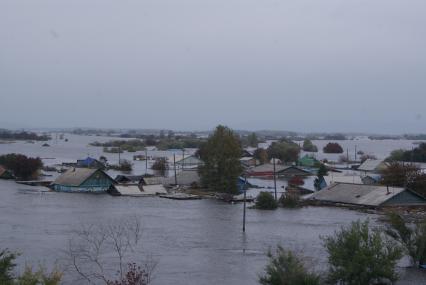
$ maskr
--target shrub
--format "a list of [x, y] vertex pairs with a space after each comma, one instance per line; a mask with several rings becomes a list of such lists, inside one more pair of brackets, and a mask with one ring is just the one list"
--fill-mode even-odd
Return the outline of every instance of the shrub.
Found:
[[125, 274], [125, 275], [121, 280], [115, 281], [107, 281], [107, 285], [145, 285], [149, 284], [149, 273], [144, 269], [134, 263], [130, 263], [132, 264], [128, 264], [128, 270]]
[[273, 195], [269, 192], [260, 192], [256, 199], [256, 203], [255, 206], [257, 209], [268, 210], [273, 210], [277, 208], [278, 206], [277, 201], [275, 200]]
[[40, 158], [31, 158], [21, 154], [16, 154], [8, 154], [0, 156], [0, 165], [3, 165], [6, 169], [11, 170], [16, 177], [23, 179], [27, 179], [35, 177], [37, 175], [37, 171], [42, 168], [43, 164]]
[[165, 158], [157, 158], [152, 166], [152, 169], [155, 170], [159, 171], [162, 175], [166, 175], [165, 174], [168, 168], [168, 165]]
[[279, 200], [279, 204], [286, 208], [295, 208], [299, 206], [299, 197], [296, 195], [292, 195], [287, 193], [287, 194], [281, 196], [281, 197]]
[[311, 273], [306, 270], [301, 260], [290, 251], [285, 250], [279, 246], [274, 254], [269, 251], [268, 255], [269, 259], [269, 263], [265, 269], [266, 273], [262, 276], [260, 276], [259, 280], [260, 284], [265, 285], [320, 285], [320, 276], [314, 273]]
[[426, 263], [426, 222], [415, 223], [413, 227], [409, 227], [401, 216], [395, 213], [389, 213], [388, 216], [388, 220], [389, 226], [386, 231], [387, 234], [396, 240], [403, 245], [404, 250], [408, 255], [411, 259], [412, 265], [417, 266], [421, 265]]
[[303, 143], [303, 151], [308, 152], [318, 152], [318, 150], [317, 146], [313, 144], [311, 140], [307, 139], [305, 139]]
[[323, 152], [326, 153], [343, 153], [343, 148], [337, 143], [333, 143], [329, 142], [323, 149]]
[[382, 232], [369, 230], [369, 221], [363, 222], [358, 221], [352, 223], [349, 227], [343, 228], [332, 236], [324, 238], [324, 243], [329, 255], [328, 259], [330, 268], [328, 276], [328, 281], [332, 284], [347, 284], [351, 285], [366, 284], [377, 284], [386, 280], [394, 283], [398, 277], [395, 271], [396, 262], [402, 257], [402, 250], [391, 240], [383, 238]]

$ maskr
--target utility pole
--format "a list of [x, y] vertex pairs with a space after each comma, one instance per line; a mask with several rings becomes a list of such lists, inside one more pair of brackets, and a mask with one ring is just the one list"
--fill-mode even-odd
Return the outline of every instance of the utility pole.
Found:
[[355, 163], [357, 160], [357, 145], [355, 145]]
[[145, 160], [146, 164], [145, 162], [146, 166], [146, 170], [145, 172], [147, 175], [148, 165], [148, 155], [146, 147], [145, 150]]
[[173, 158], [174, 170], [175, 181], [175, 185], [179, 184], [177, 182], [176, 164], [175, 155], [175, 154], [173, 154]]
[[118, 154], [119, 160], [118, 158], [119, 162], [118, 161], [119, 165], [120, 167], [121, 165], [121, 146], [119, 146], [118, 149]]
[[184, 170], [184, 161], [185, 156], [184, 152], [185, 154], [185, 150], [183, 147], [182, 152], [182, 170]]
[[275, 157], [273, 157], [273, 171], [274, 187], [275, 199], [277, 202], [277, 192], [276, 177], [276, 168]]
[[244, 178], [245, 178], [243, 189], [244, 193], [244, 198], [243, 215], [243, 231], [245, 234], [246, 222], [246, 188], [247, 180], [247, 176], [248, 175], [244, 174]]

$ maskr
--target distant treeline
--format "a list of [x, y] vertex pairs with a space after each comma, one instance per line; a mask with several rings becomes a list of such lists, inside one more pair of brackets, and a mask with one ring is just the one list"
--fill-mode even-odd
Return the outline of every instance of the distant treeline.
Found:
[[97, 142], [90, 143], [91, 146], [100, 147], [104, 147], [105, 152], [117, 153], [121, 151], [135, 152], [144, 150], [148, 146], [154, 146], [160, 150], [176, 149], [193, 148], [199, 148], [204, 141], [205, 140], [197, 138], [189, 137], [160, 137], [152, 135], [147, 135], [140, 139], [124, 140], [113, 140], [103, 143]]
[[0, 130], [0, 139], [11, 140], [26, 140], [45, 141], [51, 139], [50, 136], [46, 135], [39, 135], [35, 133], [22, 131], [23, 132], [15, 132], [7, 130]]

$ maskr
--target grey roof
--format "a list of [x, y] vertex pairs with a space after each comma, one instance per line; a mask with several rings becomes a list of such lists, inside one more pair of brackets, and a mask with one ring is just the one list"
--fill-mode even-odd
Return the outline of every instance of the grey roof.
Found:
[[406, 190], [404, 188], [396, 187], [389, 187], [389, 193], [386, 186], [367, 185], [359, 184], [340, 183], [336, 183], [311, 195], [308, 199], [315, 200], [338, 203], [371, 206], [379, 206], [395, 196]]
[[[200, 183], [200, 177], [197, 170], [185, 170], [180, 172], [177, 175], [177, 184], [180, 185], [184, 185], [188, 186], [195, 182], [196, 183]], [[167, 185], [174, 185], [175, 183], [175, 177], [173, 176], [169, 176], [171, 177], [164, 178], [162, 182], [162, 184]]]
[[367, 159], [366, 161], [359, 166], [358, 170], [365, 171], [374, 171], [379, 170], [380, 166], [385, 162], [383, 160]]
[[53, 184], [69, 186], [79, 186], [92, 176], [95, 172], [99, 171], [101, 172], [108, 177], [109, 177], [107, 174], [102, 171], [97, 169], [83, 168], [71, 168], [57, 178], [53, 183]]
[[[274, 171], [274, 167], [273, 164], [267, 163], [266, 164], [260, 165], [250, 169], [250, 172], [272, 172]], [[290, 166], [287, 166], [276, 164], [275, 168], [276, 172], [279, 172], [283, 170], [288, 168]]]

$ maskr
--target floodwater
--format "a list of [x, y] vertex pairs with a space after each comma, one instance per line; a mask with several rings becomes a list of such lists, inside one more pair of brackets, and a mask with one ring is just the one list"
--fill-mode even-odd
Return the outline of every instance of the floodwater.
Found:
[[[339, 228], [359, 219], [364, 220], [369, 218], [374, 226], [378, 224], [376, 215], [336, 208], [314, 207], [307, 207], [299, 209], [280, 209], [272, 211], [247, 210], [247, 230], [245, 235], [242, 231], [243, 204], [229, 204], [213, 200], [177, 201], [154, 197], [136, 198], [104, 195], [76, 194], [48, 192], [43, 188], [20, 185], [13, 182], [0, 180], [0, 247], [23, 252], [18, 261], [21, 267], [27, 262], [34, 264], [40, 262], [50, 266], [62, 259], [66, 248], [74, 230], [83, 224], [92, 223], [104, 223], [109, 220], [125, 219], [136, 215], [140, 220], [143, 230], [143, 253], [136, 262], [143, 262], [143, 256], [152, 255], [157, 264], [153, 284], [174, 284], [178, 285], [199, 284], [227, 284], [246, 285], [257, 284], [258, 275], [262, 273], [267, 261], [266, 254], [269, 248], [279, 244], [306, 257], [306, 262], [319, 271], [325, 268], [326, 255], [319, 237], [331, 234]], [[79, 159], [89, 155], [96, 157], [106, 155], [111, 162], [118, 161], [118, 154], [102, 154], [102, 148], [89, 147], [88, 143], [96, 140], [105, 141], [112, 138], [89, 137], [66, 135], [70, 142], [48, 142], [52, 147], [41, 147], [40, 143], [30, 144], [19, 142], [11, 144], [0, 144], [0, 153], [16, 152], [44, 158], [45, 164], [52, 164]], [[426, 284], [425, 274], [417, 271], [412, 272], [402, 271], [402, 284]], [[143, 162], [135, 162], [135, 174], [145, 171]], [[65, 280], [73, 280], [73, 274], [68, 271]], [[130, 158], [133, 154], [126, 154], [121, 157]], [[404, 147], [400, 143], [396, 148]], [[72, 282], [66, 284], [84, 284]], [[404, 142], [406, 149], [409, 143]]]

